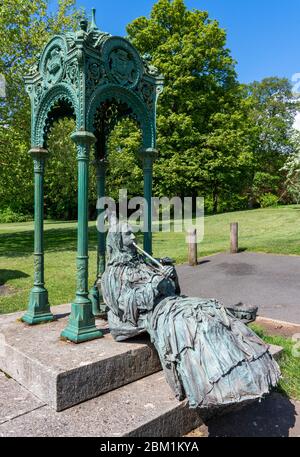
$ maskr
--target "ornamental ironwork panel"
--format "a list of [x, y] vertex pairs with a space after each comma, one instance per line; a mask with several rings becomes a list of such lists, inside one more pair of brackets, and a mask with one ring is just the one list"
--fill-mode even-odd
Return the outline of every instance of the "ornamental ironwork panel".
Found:
[[95, 22], [95, 10], [90, 26], [84, 18], [80, 22], [80, 27], [78, 31], [55, 36], [47, 43], [37, 61], [25, 78], [26, 88], [31, 99], [32, 111], [32, 146], [45, 147], [47, 143], [47, 136], [52, 123], [60, 117], [75, 117], [77, 130], [87, 130], [93, 132], [98, 138], [97, 127], [99, 123], [99, 113], [103, 113], [106, 124], [108, 115], [105, 111], [105, 106], [121, 106], [125, 104], [127, 109], [122, 108], [118, 114], [118, 119], [124, 115], [133, 117], [138, 123], [143, 133], [143, 147], [155, 147], [155, 124], [157, 99], [162, 90], [163, 79], [155, 67], [149, 63], [149, 56], [140, 56], [136, 48], [125, 38], [111, 35], [99, 30]]

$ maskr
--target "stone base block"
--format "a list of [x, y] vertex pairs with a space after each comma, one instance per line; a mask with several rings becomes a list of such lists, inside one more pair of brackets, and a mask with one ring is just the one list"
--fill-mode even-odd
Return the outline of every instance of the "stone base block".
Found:
[[[181, 402], [175, 399], [173, 394], [166, 382], [162, 372], [158, 372], [115, 390], [60, 412], [55, 411], [47, 405], [39, 405], [34, 397], [12, 379], [0, 379], [0, 405], [12, 398], [10, 392], [22, 398], [29, 394], [26, 404], [19, 405], [13, 401], [9, 411], [4, 411], [3, 417], [0, 416], [0, 437], [120, 437], [124, 436], [137, 437], [179, 437], [189, 432], [202, 424], [201, 415], [197, 411], [189, 409], [185, 401]], [[6, 396], [2, 395], [4, 384]]]
[[158, 356], [147, 335], [140, 336], [124, 343], [117, 343], [111, 337], [106, 321], [102, 320], [96, 320], [97, 328], [103, 332], [104, 337], [99, 339], [77, 344], [61, 339], [60, 334], [66, 326], [70, 309], [70, 305], [63, 305], [52, 308], [55, 319], [53, 322], [30, 326], [21, 321], [22, 313], [15, 313], [0, 316], [0, 369], [6, 373], [40, 399], [58, 411], [60, 411], [159, 371], [161, 367]]
[[[161, 370], [160, 362], [156, 351], [146, 334], [132, 339], [126, 342], [115, 342], [110, 335], [106, 321], [98, 319], [95, 325], [105, 334], [102, 338], [78, 344], [60, 338], [61, 330], [66, 327], [70, 308], [69, 304], [53, 308], [56, 319], [52, 322], [33, 326], [28, 325], [21, 321], [22, 313], [9, 314], [0, 316], [0, 369], [11, 377], [45, 403], [49, 405], [57, 411], [61, 411], [110, 391], [131, 383]], [[281, 351], [281, 347], [271, 347], [271, 352], [277, 359]]]

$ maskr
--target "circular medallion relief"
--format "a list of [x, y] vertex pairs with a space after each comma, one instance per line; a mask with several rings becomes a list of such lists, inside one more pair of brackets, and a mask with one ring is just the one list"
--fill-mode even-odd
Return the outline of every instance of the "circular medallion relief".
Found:
[[142, 62], [138, 53], [134, 47], [125, 39], [117, 37], [113, 37], [106, 40], [103, 49], [103, 56], [105, 68], [108, 78], [113, 82], [126, 87], [133, 88], [136, 86], [139, 81], [142, 74]]
[[59, 37], [56, 37], [47, 45], [42, 56], [40, 70], [46, 85], [50, 86], [56, 83], [62, 78], [64, 70], [64, 64], [66, 52], [65, 44], [63, 39]]

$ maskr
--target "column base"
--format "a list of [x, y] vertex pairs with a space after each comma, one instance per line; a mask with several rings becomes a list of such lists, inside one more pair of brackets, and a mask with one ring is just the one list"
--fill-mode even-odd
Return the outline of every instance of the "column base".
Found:
[[92, 340], [103, 336], [102, 332], [96, 328], [95, 324], [95, 320], [94, 316], [92, 312], [92, 305], [90, 301], [83, 303], [72, 303], [71, 308], [71, 312], [68, 323], [67, 327], [61, 332], [61, 337], [65, 338], [75, 343], [80, 343], [86, 341]]
[[48, 292], [45, 288], [41, 287], [33, 287], [30, 293], [28, 308], [25, 314], [22, 316], [21, 320], [26, 323], [31, 325], [38, 324], [45, 322], [51, 321], [55, 318], [51, 312], [50, 307], [48, 300]]

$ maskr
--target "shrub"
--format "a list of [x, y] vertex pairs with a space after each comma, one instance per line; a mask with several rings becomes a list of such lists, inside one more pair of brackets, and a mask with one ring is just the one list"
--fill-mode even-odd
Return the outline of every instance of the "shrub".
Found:
[[218, 207], [218, 212], [222, 213], [235, 211], [239, 211], [243, 210], [248, 209], [248, 197], [246, 196], [242, 196], [235, 194], [231, 194], [230, 196], [228, 195], [224, 195], [224, 197], [221, 197], [220, 200]]
[[32, 219], [33, 218], [29, 215], [25, 215], [21, 213], [17, 213], [13, 211], [10, 207], [6, 207], [8, 208], [0, 209], [0, 223], [20, 222], [25, 222]]
[[259, 199], [260, 206], [263, 208], [275, 206], [279, 205], [278, 204], [279, 198], [275, 195], [271, 193], [264, 193]]

